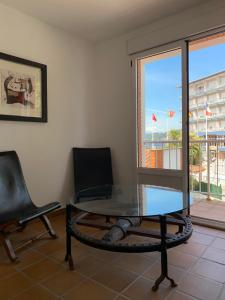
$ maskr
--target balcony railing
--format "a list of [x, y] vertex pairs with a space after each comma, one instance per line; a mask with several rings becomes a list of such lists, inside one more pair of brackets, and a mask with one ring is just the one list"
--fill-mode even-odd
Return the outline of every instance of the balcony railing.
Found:
[[[225, 98], [221, 98], [217, 99], [214, 99], [207, 102], [210, 106], [214, 106], [223, 105], [225, 104]], [[190, 104], [189, 106], [189, 110], [192, 111], [196, 110], [197, 109], [203, 109], [205, 108], [205, 104], [203, 101], [202, 103], [194, 104]]]
[[219, 85], [221, 86], [213, 87], [209, 87], [204, 89], [200, 91], [196, 91], [190, 92], [189, 98], [191, 99], [204, 96], [205, 95], [206, 95], [218, 92], [219, 91], [223, 91], [225, 89], [225, 85]]
[[[224, 113], [214, 113], [213, 115], [208, 117], [208, 121], [214, 121], [224, 119]], [[206, 117], [204, 116], [201, 116], [197, 117], [193, 118], [193, 117], [189, 119], [189, 123], [197, 123], [204, 122], [206, 121]]]
[[[189, 141], [189, 163], [190, 187], [191, 191], [205, 194], [209, 199], [213, 197], [221, 199], [225, 194], [225, 139], [215, 140], [217, 139], [210, 139], [206, 140], [193, 140]], [[143, 166], [148, 168], [171, 169], [178, 170], [182, 169], [182, 142], [173, 140], [162, 141], [144, 141], [143, 154]]]

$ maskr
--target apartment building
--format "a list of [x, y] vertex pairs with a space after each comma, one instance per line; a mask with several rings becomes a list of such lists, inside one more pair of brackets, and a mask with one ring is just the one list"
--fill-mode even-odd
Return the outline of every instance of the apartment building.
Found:
[[[195, 133], [200, 136], [206, 136], [206, 131], [208, 138], [225, 138], [225, 70], [200, 79], [190, 82], [189, 88], [190, 96], [189, 108], [190, 114], [190, 131]], [[206, 110], [208, 110], [208, 116], [206, 116]]]

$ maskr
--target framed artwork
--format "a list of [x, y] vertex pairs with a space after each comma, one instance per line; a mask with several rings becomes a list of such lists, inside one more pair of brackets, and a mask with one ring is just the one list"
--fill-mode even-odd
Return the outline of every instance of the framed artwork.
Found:
[[0, 120], [28, 121], [37, 122], [47, 122], [47, 66], [39, 63], [20, 58], [3, 53], [0, 53]]

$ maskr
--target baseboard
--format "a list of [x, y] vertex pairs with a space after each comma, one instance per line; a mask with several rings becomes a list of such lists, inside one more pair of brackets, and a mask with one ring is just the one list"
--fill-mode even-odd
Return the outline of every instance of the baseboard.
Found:
[[191, 216], [192, 222], [193, 224], [202, 226], [214, 229], [223, 230], [225, 230], [225, 222], [218, 222], [220, 221], [205, 219], [207, 218], [197, 217]]

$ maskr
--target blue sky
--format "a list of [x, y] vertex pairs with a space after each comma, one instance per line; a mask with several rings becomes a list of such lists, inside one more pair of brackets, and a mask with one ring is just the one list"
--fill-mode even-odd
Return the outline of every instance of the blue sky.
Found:
[[[166, 112], [169, 110], [175, 111], [175, 116], [168, 119], [168, 129], [176, 128], [180, 128], [181, 124], [181, 88], [178, 87], [181, 86], [181, 55], [175, 54], [177, 55], [166, 58], [147, 63], [144, 66], [144, 84], [146, 120], [146, 132], [152, 131], [156, 132], [165, 131], [167, 127], [165, 119], [167, 117]], [[218, 44], [218, 45], [196, 50], [189, 53], [189, 79], [191, 81], [225, 70], [225, 44]], [[157, 117], [157, 122], [152, 121], [152, 113], [155, 113]], [[165, 113], [160, 113], [156, 111], [164, 111]]]

